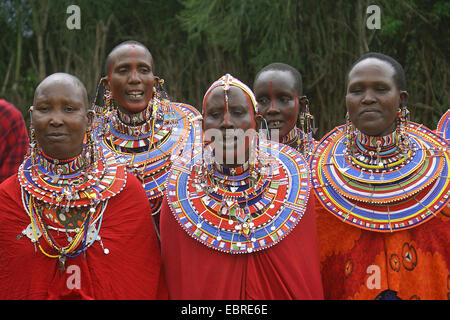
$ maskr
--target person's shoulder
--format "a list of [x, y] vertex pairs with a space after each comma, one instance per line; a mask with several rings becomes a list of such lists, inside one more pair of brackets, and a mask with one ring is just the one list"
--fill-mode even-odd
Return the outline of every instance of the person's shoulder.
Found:
[[2, 182], [0, 184], [0, 208], [8, 201], [13, 201], [17, 202], [21, 195], [20, 184], [18, 180], [17, 174], [14, 174]]
[[16, 107], [11, 103], [3, 99], [0, 99], [0, 115], [1, 115], [6, 118], [10, 118], [14, 119], [19, 118], [23, 118], [22, 114], [18, 108]]

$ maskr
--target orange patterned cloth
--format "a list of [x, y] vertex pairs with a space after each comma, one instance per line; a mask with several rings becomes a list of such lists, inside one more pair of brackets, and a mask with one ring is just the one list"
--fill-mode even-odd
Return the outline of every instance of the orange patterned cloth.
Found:
[[410, 229], [388, 233], [375, 232], [358, 228], [341, 221], [318, 204], [316, 208], [318, 216], [317, 220], [319, 243], [319, 254], [324, 293], [325, 299], [356, 299], [360, 300], [379, 299], [411, 299], [434, 300], [450, 299], [450, 208], [447, 207], [427, 222]]

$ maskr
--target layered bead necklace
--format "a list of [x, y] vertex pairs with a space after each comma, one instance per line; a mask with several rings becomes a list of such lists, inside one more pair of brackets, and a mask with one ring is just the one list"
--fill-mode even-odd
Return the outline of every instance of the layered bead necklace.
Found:
[[162, 99], [155, 91], [152, 99], [144, 110], [136, 114], [124, 114], [114, 107], [101, 114], [101, 123], [97, 132], [98, 138], [103, 148], [113, 151], [118, 162], [126, 165], [128, 171], [140, 179], [145, 189], [147, 197], [150, 201], [153, 216], [159, 212], [165, 184], [172, 160], [180, 154], [187, 143], [193, 143], [192, 137], [199, 134], [200, 126], [197, 124], [201, 118], [197, 110], [191, 106], [180, 103], [173, 103], [166, 99]]
[[217, 164], [214, 160], [205, 163], [207, 148], [197, 148], [192, 155], [184, 154], [173, 163], [168, 182], [168, 199], [169, 206], [180, 225], [189, 235], [208, 247], [227, 253], [250, 253], [268, 248], [279, 242], [293, 230], [304, 214], [309, 194], [309, 178], [308, 167], [303, 157], [290, 147], [270, 141], [261, 141], [255, 155], [250, 157], [249, 162], [234, 168], [226, 168]]
[[450, 198], [449, 161], [449, 146], [445, 140], [439, 137], [427, 128], [409, 121], [402, 132], [398, 131], [382, 137], [367, 136], [358, 131], [348, 136], [344, 126], [334, 129], [321, 140], [310, 160], [313, 185], [315, 191], [325, 208], [345, 222], [360, 228], [382, 232], [391, 232], [411, 228], [430, 219], [446, 205]]
[[[20, 167], [18, 175], [22, 191], [22, 199], [23, 205], [30, 218], [30, 223], [18, 237], [26, 236], [45, 255], [50, 258], [57, 258], [60, 268], [64, 271], [66, 259], [76, 257], [84, 253], [95, 241], [99, 242], [105, 254], [109, 253], [108, 249], [103, 247], [103, 243], [99, 234], [104, 211], [107, 207], [108, 199], [119, 193], [125, 185], [126, 179], [124, 168], [117, 165], [113, 156], [110, 152], [102, 153], [89, 148], [83, 148], [82, 154], [72, 159], [60, 160], [49, 158], [40, 150], [34, 151], [26, 158]], [[61, 233], [65, 234], [66, 238], [58, 236]], [[42, 236], [44, 242], [40, 241]]]
[[294, 128], [285, 136], [280, 139], [280, 142], [289, 146], [300, 152], [304, 157], [309, 157], [314, 149], [317, 142], [312, 136], [312, 132], [304, 133], [301, 129], [294, 125]]

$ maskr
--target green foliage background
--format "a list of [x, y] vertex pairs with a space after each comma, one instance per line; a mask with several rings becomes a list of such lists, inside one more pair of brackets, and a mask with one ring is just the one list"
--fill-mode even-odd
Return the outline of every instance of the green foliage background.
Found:
[[[269, 63], [277, 61], [288, 63], [299, 69], [303, 76], [304, 92], [308, 97], [319, 128], [317, 139], [335, 126], [343, 123], [345, 111], [345, 79], [348, 68], [362, 54], [369, 51], [378, 51], [395, 57], [405, 68], [409, 98], [408, 105], [413, 119], [434, 129], [440, 117], [449, 107], [449, 95], [450, 1], [406, 0], [395, 1], [283, 0], [142, 0], [128, 1], [106, 0], [2, 0], [0, 4], [0, 97], [9, 100], [17, 106], [28, 120], [27, 107], [32, 104], [34, 89], [42, 78], [54, 72], [69, 72], [79, 77], [86, 84], [91, 100], [101, 76], [106, 55], [117, 44], [128, 39], [135, 39], [147, 45], [154, 57], [155, 73], [166, 81], [166, 89], [174, 100], [188, 103], [200, 108], [204, 93], [211, 83], [227, 72], [251, 86], [258, 70]], [[74, 4], [81, 8], [81, 30], [70, 30], [66, 27], [67, 7]], [[368, 30], [366, 8], [373, 3], [381, 8], [381, 30]]]

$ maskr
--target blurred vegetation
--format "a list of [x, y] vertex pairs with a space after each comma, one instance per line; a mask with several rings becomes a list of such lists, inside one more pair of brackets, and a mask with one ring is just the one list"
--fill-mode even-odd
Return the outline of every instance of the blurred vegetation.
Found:
[[[378, 51], [395, 57], [405, 68], [409, 98], [408, 104], [413, 119], [434, 129], [440, 117], [450, 105], [449, 88], [450, 4], [447, 0], [435, 1], [420, 0], [378, 1], [358, 0], [354, 1], [326, 0], [319, 1], [305, 0], [144, 0], [127, 1], [105, 0], [1, 0], [0, 5], [0, 74], [0, 97], [14, 103], [28, 120], [27, 107], [32, 104], [34, 89], [42, 78], [54, 72], [69, 72], [79, 77], [86, 84], [91, 100], [101, 76], [106, 55], [116, 44], [132, 38], [143, 43], [150, 49], [154, 58], [155, 74], [166, 80], [166, 89], [174, 100], [188, 103], [200, 108], [204, 93], [211, 83], [226, 73], [230, 73], [252, 87], [254, 77], [258, 70], [269, 63], [277, 61], [288, 63], [299, 69], [303, 76], [304, 92], [308, 97], [319, 128], [316, 138], [344, 121], [345, 107], [345, 79], [349, 66], [362, 54], [369, 51]], [[366, 27], [367, 5], [377, 4], [381, 9], [381, 30], [370, 30]], [[81, 10], [81, 30], [68, 30], [66, 20], [71, 16], [66, 12], [68, 5], [77, 4]]]

